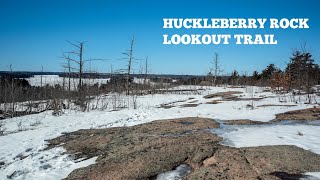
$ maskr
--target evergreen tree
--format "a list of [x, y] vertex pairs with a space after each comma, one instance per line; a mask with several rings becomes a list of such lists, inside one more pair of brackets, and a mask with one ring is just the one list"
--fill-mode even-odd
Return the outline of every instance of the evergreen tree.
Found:
[[233, 85], [238, 85], [239, 75], [239, 74], [235, 69], [234, 72], [233, 70], [229, 79], [229, 82]]
[[262, 79], [266, 80], [270, 79], [273, 73], [277, 72], [281, 72], [282, 71], [273, 64], [270, 64], [262, 71], [261, 76]]
[[315, 64], [314, 59], [312, 59], [312, 55], [311, 54], [307, 52], [295, 51], [290, 58], [290, 64], [289, 62], [285, 70], [285, 71], [288, 77], [289, 85], [290, 83], [290, 88], [294, 88], [306, 91], [309, 95], [309, 91], [310, 91], [312, 86], [318, 84], [319, 82], [320, 73], [319, 69], [319, 65]]
[[252, 80], [255, 81], [256, 81], [260, 80], [261, 76], [258, 71], [255, 70], [252, 75]]

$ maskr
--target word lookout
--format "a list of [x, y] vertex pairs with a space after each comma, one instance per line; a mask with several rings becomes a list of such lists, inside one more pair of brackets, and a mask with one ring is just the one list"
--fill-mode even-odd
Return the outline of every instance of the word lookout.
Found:
[[[308, 29], [309, 27], [308, 23], [309, 19], [307, 18], [294, 18], [290, 19], [284, 18], [279, 19], [275, 18], [269, 18], [271, 19], [263, 18], [210, 18], [212, 19], [204, 18], [163, 18], [163, 29], [173, 29], [173, 31], [178, 31], [181, 29], [187, 29], [183, 31], [184, 34], [175, 33], [170, 35], [168, 34], [163, 34], [163, 44], [168, 45], [172, 44], [175, 45], [181, 44], [186, 45], [190, 44], [194, 45], [205, 44], [203, 45], [213, 44], [217, 45], [222, 44], [228, 44], [233, 43], [239, 45], [239, 44], [250, 45], [260, 45], [269, 44], [271, 45], [279, 43], [276, 39], [274, 34], [270, 33], [271, 34], [252, 34], [253, 31], [247, 30], [249, 33], [238, 33], [237, 29], [262, 29], [266, 28], [271, 29], [275, 29], [272, 31], [278, 31], [288, 29]], [[229, 34], [225, 33], [219, 34], [203, 34], [199, 33], [195, 34], [185, 34], [188, 29], [233, 29], [234, 34]]]

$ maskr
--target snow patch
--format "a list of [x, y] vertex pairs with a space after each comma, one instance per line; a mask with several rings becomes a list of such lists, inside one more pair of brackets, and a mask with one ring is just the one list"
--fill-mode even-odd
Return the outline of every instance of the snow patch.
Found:
[[179, 166], [174, 170], [162, 173], [157, 176], [156, 180], [178, 180], [182, 179], [182, 177], [186, 176], [190, 171], [191, 173], [191, 167], [185, 164], [183, 164]]

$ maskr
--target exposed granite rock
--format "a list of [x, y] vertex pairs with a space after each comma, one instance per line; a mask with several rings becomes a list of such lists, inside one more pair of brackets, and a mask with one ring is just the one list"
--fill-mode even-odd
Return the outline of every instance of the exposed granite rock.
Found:
[[166, 171], [168, 171], [181, 164], [186, 162], [195, 168], [200, 166], [203, 160], [213, 155], [217, 148], [217, 143], [223, 139], [209, 132], [205, 129], [217, 128], [219, 124], [211, 119], [201, 118], [182, 118], [180, 119], [156, 121], [131, 127], [114, 128], [90, 130], [81, 130], [67, 134], [49, 141], [51, 147], [64, 143], [63, 146], [69, 154], [75, 154], [76, 158], [99, 156], [95, 164], [75, 170], [66, 179], [138, 179], [151, 177]]
[[226, 125], [254, 125], [267, 124], [271, 124], [268, 122], [257, 121], [246, 119], [237, 119], [233, 120], [225, 120], [222, 122]]
[[320, 107], [316, 107], [318, 108], [311, 108], [299, 110], [291, 111], [279, 114], [277, 114], [275, 120], [272, 121], [292, 120], [305, 120], [303, 121], [312, 120], [320, 120]]
[[302, 177], [307, 177], [301, 173], [319, 171], [320, 167], [320, 155], [318, 155], [295, 146], [281, 145], [277, 146], [267, 146], [244, 148], [240, 148], [222, 147], [217, 150], [213, 156], [205, 160], [202, 167], [196, 169], [187, 176], [186, 179], [237, 179], [241, 180], [252, 179], [263, 179], [267, 180], [272, 179], [298, 179]]
[[[153, 179], [159, 174], [173, 169], [181, 164], [189, 164], [192, 168], [192, 172], [187, 175], [185, 179], [279, 179], [297, 179], [303, 177], [302, 173], [316, 171], [320, 171], [320, 156], [309, 151], [304, 150], [295, 146], [270, 146], [243, 148], [235, 148], [223, 146], [217, 143], [223, 139], [212, 133], [207, 129], [218, 128], [219, 124], [211, 119], [193, 117], [195, 118], [185, 118], [166, 120], [152, 121], [154, 122], [129, 127], [98, 129], [81, 130], [74, 132], [65, 134], [55, 139], [49, 140], [49, 148], [61, 145], [66, 149], [68, 154], [72, 154], [77, 158], [89, 158], [98, 156], [96, 163], [86, 167], [74, 170], [66, 179]], [[251, 120], [238, 120], [238, 124], [247, 123]]]
[[232, 95], [236, 94], [240, 94], [243, 92], [237, 91], [228, 91], [226, 92], [220, 92], [212, 94], [211, 94], [204, 96], [203, 97], [203, 98], [208, 99], [218, 97], [222, 97], [223, 99], [227, 99], [231, 97], [237, 97]]

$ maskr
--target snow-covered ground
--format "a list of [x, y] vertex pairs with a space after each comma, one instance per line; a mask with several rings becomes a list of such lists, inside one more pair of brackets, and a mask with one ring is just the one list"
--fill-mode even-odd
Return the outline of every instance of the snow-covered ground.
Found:
[[[29, 78], [25, 78], [29, 83], [32, 86], [39, 86], [37, 87], [49, 85], [50, 86], [58, 85], [63, 86], [68, 87], [68, 78], [59, 77], [58, 75], [36, 75], [34, 76]], [[110, 81], [110, 78], [100, 79], [90, 79], [84, 78], [83, 81], [84, 85], [85, 84], [93, 85], [97, 83], [99, 84], [97, 85], [106, 84]], [[71, 89], [73, 90], [77, 88], [79, 83], [79, 79], [77, 78], [72, 78], [70, 79]]]
[[292, 123], [294, 124], [282, 124], [268, 125], [246, 126], [243, 127], [239, 126], [230, 131], [225, 131], [221, 134], [224, 139], [224, 144], [236, 147], [247, 147], [269, 145], [295, 145], [304, 149], [309, 150], [315, 153], [320, 154], [320, 123], [316, 124]]
[[[170, 86], [170, 83], [166, 83], [154, 82], [149, 79], [140, 78], [136, 77], [134, 77], [133, 80], [134, 83], [141, 84], [147, 84], [151, 86], [161, 85], [166, 86]], [[172, 82], [176, 82], [176, 80], [172, 80]]]
[[187, 166], [189, 165], [183, 164], [179, 166], [174, 170], [159, 174], [156, 179], [157, 180], [172, 180], [181, 179], [191, 171], [191, 167]]
[[[250, 147], [270, 145], [294, 145], [303, 149], [311, 151], [315, 153], [320, 154], [320, 120], [312, 123], [290, 123], [288, 124], [284, 123], [280, 123], [272, 125], [265, 125], [243, 126], [233, 126], [230, 130], [230, 128], [219, 130], [220, 134], [225, 140], [221, 144], [236, 147]], [[316, 179], [320, 179], [320, 172], [306, 173], [306, 174], [312, 176]]]
[[[64, 77], [59, 77], [59, 75], [34, 75], [33, 77], [27, 78], [23, 78], [28, 81], [31, 86], [37, 86], [37, 87], [49, 85], [50, 86], [58, 85], [68, 87], [68, 77], [62, 78]], [[85, 84], [93, 85], [97, 83], [99, 84], [97, 85], [106, 84], [110, 82], [110, 78], [103, 78], [99, 79], [95, 78], [93, 79], [83, 78], [82, 82]], [[146, 83], [151, 85], [152, 86], [159, 84], [151, 81], [148, 79], [133, 77], [133, 82], [138, 84], [142, 84]], [[71, 89], [73, 90], [77, 88], [79, 83], [79, 78], [72, 78], [70, 79]], [[162, 84], [169, 85], [169, 83], [168, 83], [164, 83]]]
[[[49, 85], [50, 86], [60, 85], [61, 86], [68, 87], [69, 79], [66, 77], [64, 78], [57, 75], [34, 75], [33, 77], [27, 78], [23, 78], [28, 81], [31, 86], [35, 86], [37, 87]], [[93, 79], [83, 78], [82, 81], [85, 84], [91, 85], [98, 84], [99, 86], [103, 84], [106, 84], [110, 82], [110, 78], [103, 78], [99, 79], [95, 78]], [[159, 83], [153, 82], [149, 79], [140, 78], [134, 77], [133, 82], [138, 84], [142, 84], [146, 83], [152, 86], [158, 85], [161, 84], [167, 86], [171, 85], [168, 83]], [[73, 90], [77, 89], [79, 82], [79, 78], [71, 78], [70, 81], [71, 86], [71, 90]], [[175, 81], [177, 80], [172, 80]]]
[[[0, 162], [6, 163], [1, 167], [0, 174], [0, 179], [5, 179], [11, 176], [15, 179], [60, 179], [67, 176], [74, 169], [94, 163], [94, 158], [85, 161], [75, 162], [69, 155], [63, 155], [64, 149], [60, 147], [48, 150], [44, 150], [47, 144], [45, 140], [54, 138], [59, 136], [64, 132], [72, 132], [80, 129], [128, 126], [149, 122], [153, 120], [186, 117], [205, 117], [222, 120], [239, 119], [248, 119], [260, 121], [268, 121], [273, 119], [277, 113], [282, 113], [288, 111], [313, 107], [313, 105], [304, 104], [304, 97], [301, 97], [299, 102], [296, 103], [297, 98], [289, 95], [278, 96], [270, 92], [263, 92], [263, 88], [254, 87], [248, 88], [202, 87], [193, 86], [192, 89], [202, 88], [205, 90], [197, 91], [202, 94], [162, 94], [139, 96], [137, 100], [137, 110], [131, 107], [112, 112], [112, 103], [110, 103], [110, 107], [102, 111], [96, 110], [88, 112], [83, 112], [66, 110], [62, 116], [52, 116], [50, 111], [45, 112], [38, 114], [31, 115], [4, 120], [6, 131], [4, 136], [0, 136]], [[289, 125], [267, 126], [263, 127], [257, 126], [239, 128], [233, 131], [229, 131], [221, 135], [229, 140], [229, 144], [237, 147], [276, 144], [292, 144], [312, 151], [316, 153], [320, 154], [320, 143], [318, 143], [320, 126], [299, 124], [301, 125]], [[256, 97], [267, 97], [259, 101], [254, 102], [255, 109], [245, 107], [252, 101], [228, 101], [218, 104], [207, 104], [205, 103], [214, 100], [218, 100], [221, 98], [204, 99], [203, 96], [209, 94], [224, 91], [240, 91], [244, 94], [237, 94], [243, 98]], [[257, 107], [265, 104], [286, 104], [297, 105], [292, 107], [280, 106]], [[188, 103], [199, 104], [197, 107], [182, 107], [180, 106]], [[175, 107], [167, 109], [160, 108], [161, 104], [167, 104]], [[190, 89], [190, 86], [180, 86], [179, 89]], [[19, 127], [24, 131], [18, 131], [18, 124], [23, 124]], [[299, 132], [303, 133], [303, 137], [296, 134]], [[315, 100], [320, 101], [319, 97]], [[128, 103], [131, 97], [128, 97]]]

